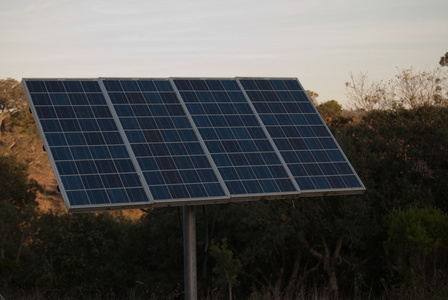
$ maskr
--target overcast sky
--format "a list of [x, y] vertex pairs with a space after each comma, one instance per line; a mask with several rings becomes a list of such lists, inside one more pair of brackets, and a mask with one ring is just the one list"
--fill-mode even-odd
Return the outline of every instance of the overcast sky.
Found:
[[203, 77], [265, 76], [270, 77], [297, 77], [305, 88], [317, 92], [319, 102], [335, 99], [346, 106], [345, 85], [350, 73], [367, 72], [372, 80], [390, 79], [397, 73], [396, 68], [412, 67], [419, 69], [436, 67], [441, 56], [448, 52], [448, 0], [344, 0], [334, 1], [304, 0], [228, 0], [224, 1], [204, 0], [130, 0], [126, 1], [64, 0], [0, 0], [0, 79], [10, 77], [20, 80], [25, 77], [172, 77], [180, 76]]

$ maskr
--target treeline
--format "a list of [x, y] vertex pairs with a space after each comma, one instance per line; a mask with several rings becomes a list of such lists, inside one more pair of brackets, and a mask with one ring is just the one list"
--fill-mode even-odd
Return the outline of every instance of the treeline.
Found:
[[[201, 299], [228, 299], [230, 294], [236, 299], [448, 299], [448, 108], [440, 103], [425, 104], [414, 107], [396, 106], [392, 108], [343, 114], [336, 101], [318, 106], [339, 143], [367, 187], [366, 194], [357, 196], [305, 198], [281, 201], [264, 201], [196, 207], [198, 258], [198, 293]], [[148, 210], [141, 218], [131, 219], [115, 214], [69, 214], [57, 211], [43, 212], [38, 209], [36, 194], [43, 189], [36, 181], [29, 179], [25, 165], [28, 156], [21, 155], [3, 141], [0, 156], [0, 294], [7, 299], [183, 299], [182, 212], [177, 208]], [[1, 128], [2, 141], [8, 140], [10, 132], [27, 132], [23, 140], [35, 140], [35, 130], [22, 130], [19, 119], [28, 118], [17, 110], [4, 121]]]

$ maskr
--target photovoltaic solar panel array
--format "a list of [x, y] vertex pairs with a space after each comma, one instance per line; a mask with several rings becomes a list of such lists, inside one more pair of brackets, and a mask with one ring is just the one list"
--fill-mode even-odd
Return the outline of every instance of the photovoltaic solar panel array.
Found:
[[281, 199], [303, 196], [315, 196], [327, 194], [361, 194], [365, 188], [296, 78], [240, 78], [208, 79], [186, 78], [154, 79], [127, 79], [101, 78], [96, 79], [24, 79], [23, 84], [35, 119], [67, 207], [71, 211], [81, 211], [211, 203], [267, 199]]

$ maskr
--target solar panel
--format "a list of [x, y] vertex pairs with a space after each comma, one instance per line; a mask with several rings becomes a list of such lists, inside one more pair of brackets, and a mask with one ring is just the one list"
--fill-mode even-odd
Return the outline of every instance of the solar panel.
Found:
[[364, 187], [334, 138], [300, 84], [296, 79], [238, 79], [246, 94], [252, 103], [292, 173], [303, 194], [327, 191], [340, 192], [345, 190], [364, 189]]
[[173, 81], [176, 86], [205, 144], [220, 172], [230, 193], [234, 196], [257, 194], [263, 195], [283, 193], [296, 193], [297, 189], [290, 178], [279, 157], [270, 143], [258, 120], [235, 80], [219, 80], [184, 79]]
[[43, 136], [44, 144], [51, 162], [62, 193], [68, 207], [120, 207], [132, 204], [150, 204], [149, 196], [140, 179], [108, 106], [97, 81], [93, 80], [28, 80], [25, 85], [30, 100], [30, 106], [36, 119], [39, 130]]
[[168, 80], [101, 80], [105, 87], [114, 109], [144, 176], [155, 202], [177, 199], [225, 197], [224, 191], [191, 125], [181, 104]]
[[23, 83], [28, 100], [56, 176], [63, 197], [69, 211], [80, 211], [226, 202], [233, 201], [286, 198], [327, 194], [351, 194], [364, 192], [365, 188], [298, 81], [293, 78], [214, 78], [208, 79], [190, 78], [148, 79], [101, 78], [97, 79], [24, 79]]

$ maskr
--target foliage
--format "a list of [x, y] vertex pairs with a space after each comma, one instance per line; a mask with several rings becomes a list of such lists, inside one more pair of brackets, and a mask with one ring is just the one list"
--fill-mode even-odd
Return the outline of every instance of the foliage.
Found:
[[306, 90], [306, 92], [308, 96], [314, 105], [317, 106], [318, 104], [317, 97], [318, 99], [319, 94], [315, 92], [310, 90]]
[[388, 249], [391, 253], [391, 258], [398, 274], [405, 285], [412, 286], [418, 281], [424, 287], [430, 284], [446, 282], [446, 272], [448, 265], [446, 264], [448, 253], [448, 214], [435, 207], [422, 207], [412, 206], [407, 209], [394, 209], [385, 219], [385, 224], [388, 229], [388, 238], [385, 243]]
[[39, 137], [38, 132], [31, 113], [30, 113], [28, 104], [26, 100], [24, 91], [20, 83], [13, 79], [9, 78], [0, 80], [0, 155], [5, 155], [14, 156], [21, 161], [26, 163], [32, 168], [39, 167], [38, 165], [48, 161], [47, 157], [43, 157], [43, 153], [36, 154], [37, 150], [42, 149], [42, 143]]
[[319, 113], [322, 117], [327, 123], [331, 122], [334, 119], [338, 119], [342, 114], [342, 106], [335, 100], [332, 100], [325, 102], [317, 106]]
[[97, 215], [89, 214], [72, 215], [49, 212], [41, 215], [38, 226], [39, 230], [34, 240], [33, 249], [41, 260], [34, 268], [30, 276], [34, 277], [35, 282], [44, 291], [60, 295], [68, 294], [77, 297], [94, 294], [98, 290], [106, 291], [111, 290], [118, 293], [131, 284], [133, 278], [127, 265], [126, 257], [120, 257], [121, 247], [126, 228], [125, 224], [114, 220], [110, 215], [104, 214]]
[[[368, 208], [365, 217], [368, 224], [362, 231], [368, 238], [362, 239], [364, 246], [358, 249], [362, 252], [351, 252], [363, 266], [362, 271], [355, 276], [366, 289], [370, 283], [374, 292], [384, 290], [381, 278], [389, 278], [393, 268], [388, 259], [389, 254], [385, 251], [383, 242], [387, 239], [387, 232], [383, 226], [383, 216], [388, 214], [395, 208], [405, 209], [413, 205], [426, 206], [434, 206], [447, 213], [448, 209], [446, 198], [447, 192], [446, 178], [448, 178], [447, 148], [448, 142], [448, 107], [423, 106], [415, 109], [399, 109], [387, 111], [374, 111], [365, 114], [360, 122], [350, 123], [337, 127], [334, 132], [341, 146], [367, 187], [367, 191], [363, 197]], [[354, 253], [363, 253], [363, 257]]]
[[443, 56], [442, 56], [439, 62], [440, 65], [443, 66], [448, 66], [448, 52]]
[[40, 188], [39, 184], [34, 180], [28, 178], [27, 167], [23, 164], [19, 163], [14, 157], [0, 156], [0, 192], [0, 201], [10, 203], [19, 208], [21, 208], [29, 204], [37, 205], [36, 198], [36, 194]]
[[[340, 275], [328, 273], [329, 268], [342, 272], [356, 268], [358, 260], [349, 254], [362, 247], [362, 233], [366, 218], [366, 207], [364, 202], [349, 197], [335, 199], [307, 198], [281, 202], [276, 201], [254, 202], [226, 205], [221, 210], [217, 223], [218, 232], [215, 239], [226, 238], [229, 245], [232, 245], [232, 251], [243, 265], [242, 272], [239, 278], [242, 286], [269, 295], [269, 299], [296, 299], [304, 287], [322, 284], [323, 277], [330, 287], [330, 276], [337, 280]], [[325, 253], [324, 244], [332, 251], [332, 258], [327, 261], [313, 257], [315, 253]], [[354, 275], [351, 271], [340, 279], [351, 281]], [[331, 266], [327, 264], [331, 259]]]
[[25, 274], [28, 270], [27, 263], [30, 254], [28, 247], [35, 229], [35, 222], [37, 218], [37, 210], [36, 194], [40, 187], [35, 181], [28, 179], [25, 165], [21, 164], [11, 157], [0, 156], [0, 258], [0, 287], [10, 284]]
[[216, 265], [213, 269], [213, 273], [217, 275], [216, 282], [217, 286], [228, 285], [229, 299], [233, 299], [232, 294], [232, 287], [238, 286], [239, 282], [237, 278], [238, 273], [241, 271], [242, 265], [240, 261], [234, 257], [233, 253], [228, 247], [227, 239], [223, 238], [220, 244], [215, 244], [213, 240], [210, 249], [210, 255], [216, 260]]
[[[339, 135], [342, 144], [350, 142], [351, 146], [346, 152], [351, 154], [353, 162], [357, 165], [357, 169], [368, 189], [367, 195], [376, 201], [386, 213], [394, 207], [406, 207], [413, 203], [424, 205], [435, 205], [447, 211], [448, 207], [444, 198], [447, 192], [447, 187], [444, 183], [448, 175], [448, 163], [445, 158], [448, 154], [448, 108], [425, 106], [413, 110], [399, 109], [392, 111], [375, 111], [366, 115], [361, 123], [348, 127], [345, 137]], [[350, 136], [349, 140], [344, 139]]]

